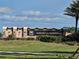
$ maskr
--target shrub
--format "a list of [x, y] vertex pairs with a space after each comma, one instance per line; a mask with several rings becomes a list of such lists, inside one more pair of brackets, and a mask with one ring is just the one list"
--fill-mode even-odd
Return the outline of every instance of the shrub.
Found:
[[3, 36], [1, 32], [0, 34], [0, 38]]
[[79, 42], [79, 32], [75, 33], [73, 33], [73, 34], [66, 37], [64, 37], [64, 41], [75, 41]]
[[54, 39], [56, 43], [59, 43], [63, 41], [63, 36], [54, 36]]
[[66, 36], [68, 37], [63, 37], [63, 42], [70, 41], [76, 41], [70, 36]]
[[58, 43], [62, 41], [62, 36], [51, 36], [43, 35], [41, 36], [37, 36], [37, 40], [39, 40], [45, 42], [54, 42]]
[[51, 38], [48, 36], [37, 36], [37, 38], [36, 39], [44, 42], [48, 42], [52, 41], [53, 38]]
[[26, 38], [26, 40], [36, 40], [33, 38]]
[[7, 38], [7, 40], [14, 40], [15, 38], [14, 39], [13, 35], [9, 35]]
[[36, 39], [32, 38], [28, 37], [30, 38], [15, 38], [18, 40], [34, 40]]

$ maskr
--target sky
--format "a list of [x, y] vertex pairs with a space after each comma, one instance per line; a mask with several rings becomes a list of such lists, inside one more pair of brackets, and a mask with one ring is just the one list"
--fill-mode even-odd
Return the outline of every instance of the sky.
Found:
[[22, 27], [26, 26], [34, 28], [36, 27], [45, 28], [43, 27], [52, 28], [56, 28], [69, 27], [73, 27], [75, 26], [75, 22], [74, 18], [73, 18], [69, 16], [64, 15], [64, 12], [65, 8], [69, 6], [72, 1], [73, 0], [0, 0], [0, 28], [2, 31], [2, 27], [5, 26], [11, 27], [15, 26]]

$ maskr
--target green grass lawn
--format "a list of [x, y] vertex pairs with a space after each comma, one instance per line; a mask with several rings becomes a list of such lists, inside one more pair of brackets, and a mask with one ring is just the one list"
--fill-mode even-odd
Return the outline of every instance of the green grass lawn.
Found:
[[[77, 45], [71, 46], [64, 44], [58, 43], [60, 44], [54, 43], [50, 43], [37, 41], [33, 41], [29, 40], [31, 41], [27, 40], [0, 40], [0, 50], [3, 51], [22, 51], [31, 52], [35, 52], [48, 51], [52, 51], [50, 52], [54, 51], [58, 51], [69, 52], [75, 51], [78, 47]], [[37, 58], [35, 59], [41, 58], [39, 59], [44, 58], [48, 58], [49, 59], [54, 58], [58, 58], [62, 56], [63, 55], [54, 55], [56, 54], [50, 55], [25, 55], [11, 54], [13, 55], [7, 54], [9, 55], [0, 55], [0, 59], [24, 59], [28, 58], [26, 59], [31, 58]], [[67, 57], [70, 55], [65, 55], [63, 56]]]
[[0, 57], [5, 58], [9, 58], [18, 59], [31, 58], [56, 58], [58, 57], [54, 55], [53, 57], [53, 55], [49, 56], [41, 56], [29, 55], [0, 55]]
[[37, 41], [33, 41], [23, 40], [8, 40], [10, 41], [6, 40], [0, 40], [0, 50], [5, 51], [3, 50], [8, 51], [28, 51], [26, 52], [30, 51], [34, 52], [45, 51], [68, 51], [66, 52], [75, 51], [76, 50], [78, 46], [74, 45], [76, 46], [71, 46], [64, 44], [63, 44], [49, 43]]

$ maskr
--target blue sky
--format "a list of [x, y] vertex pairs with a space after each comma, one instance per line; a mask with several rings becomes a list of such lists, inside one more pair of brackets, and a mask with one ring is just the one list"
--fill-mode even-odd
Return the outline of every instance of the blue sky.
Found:
[[0, 0], [0, 28], [1, 30], [3, 26], [10, 26], [10, 27], [14, 26], [18, 26], [20, 27], [25, 26], [34, 27], [32, 28], [36, 27], [40, 27], [55, 28], [70, 27], [75, 26], [75, 22], [74, 18], [67, 16], [63, 15], [64, 13], [65, 8], [69, 6], [69, 5], [72, 0]]

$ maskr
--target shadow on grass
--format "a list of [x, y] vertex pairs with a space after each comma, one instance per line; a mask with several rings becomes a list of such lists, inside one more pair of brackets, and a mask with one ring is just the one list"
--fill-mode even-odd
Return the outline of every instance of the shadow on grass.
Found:
[[[0, 58], [4, 58], [11, 59], [62, 59], [60, 58], [39, 58], [41, 57], [37, 58], [29, 58], [17, 57], [12, 57], [0, 56]], [[68, 59], [66, 58], [65, 58], [63, 59]]]
[[[14, 58], [9, 57], [11, 58], [7, 58], [10, 59], [62, 59], [60, 58], [18, 58], [20, 57], [16, 58], [12, 57]], [[68, 58], [63, 58], [66, 59]]]
[[[57, 51], [42, 51], [38, 53], [53, 53], [64, 54], [73, 54], [75, 52], [69, 52]], [[76, 53], [79, 54], [79, 52]]]

